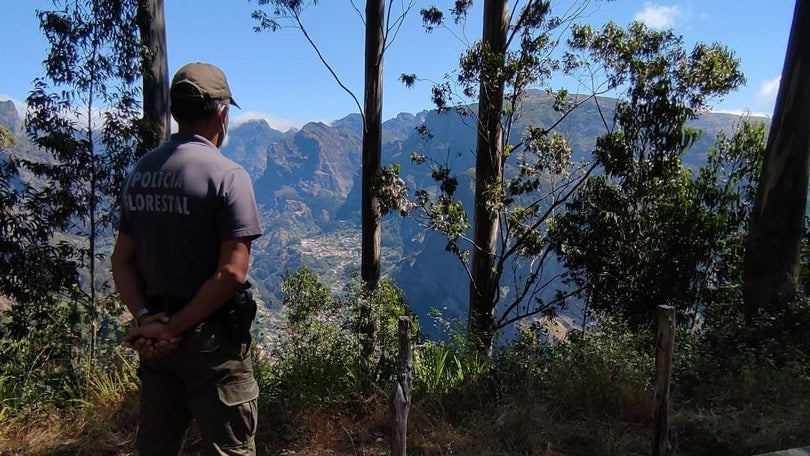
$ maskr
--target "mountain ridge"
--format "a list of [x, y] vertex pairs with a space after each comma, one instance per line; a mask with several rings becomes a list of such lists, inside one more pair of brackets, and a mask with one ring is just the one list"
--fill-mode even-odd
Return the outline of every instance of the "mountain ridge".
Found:
[[[279, 285], [283, 274], [307, 266], [329, 285], [336, 285], [359, 268], [360, 194], [363, 120], [359, 114], [351, 114], [329, 123], [309, 121], [299, 129], [283, 132], [274, 129], [264, 120], [247, 121], [231, 127], [222, 153], [244, 166], [253, 181], [265, 234], [254, 242], [251, 278], [264, 302], [271, 310], [277, 310], [280, 299]], [[468, 290], [467, 276], [458, 259], [444, 250], [444, 239], [436, 233], [425, 232], [411, 219], [390, 215], [383, 218], [383, 272], [392, 277], [404, 291], [414, 312], [425, 320], [433, 307], [442, 309], [448, 319], [461, 317], [465, 312]], [[399, 114], [383, 123], [383, 165], [401, 164], [401, 177], [411, 189], [435, 186], [426, 168], [411, 163], [410, 155], [415, 152], [428, 155], [451, 166], [459, 181], [458, 197], [469, 204], [472, 198], [472, 179], [476, 136], [473, 108], [440, 113], [435, 110]], [[576, 155], [588, 156], [598, 134], [605, 132], [602, 117], [611, 118], [616, 99], [599, 98], [586, 101], [573, 113], [561, 121], [553, 106], [553, 98], [541, 91], [529, 91], [510, 140], [517, 141], [528, 125], [547, 127], [560, 121], [556, 129], [568, 137]], [[741, 118], [730, 114], [706, 113], [691, 124], [706, 131], [697, 144], [683, 159], [687, 163], [700, 164], [718, 132], [729, 129]], [[19, 130], [21, 122], [12, 103], [0, 103], [0, 124]], [[357, 248], [349, 248], [341, 239], [357, 239]]]

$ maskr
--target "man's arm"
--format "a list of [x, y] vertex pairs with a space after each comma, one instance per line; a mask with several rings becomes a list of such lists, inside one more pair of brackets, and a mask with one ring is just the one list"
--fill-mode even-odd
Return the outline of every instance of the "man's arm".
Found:
[[[119, 233], [111, 259], [113, 278], [117, 289], [124, 303], [139, 325], [149, 324], [154, 321], [168, 322], [168, 318], [163, 312], [153, 315], [144, 315], [141, 311], [147, 309], [147, 299], [144, 280], [138, 269], [134, 242], [131, 236]], [[175, 349], [179, 340], [169, 340], [156, 348], [152, 340], [140, 337], [129, 338], [125, 337], [124, 342], [126, 346], [135, 350], [142, 356], [149, 357], [164, 355]]]
[[130, 312], [135, 318], [142, 309], [147, 307], [147, 300], [144, 281], [138, 269], [134, 240], [131, 236], [119, 232], [111, 259], [112, 272], [115, 285], [124, 303]]
[[243, 285], [246, 279], [249, 262], [251, 238], [239, 238], [225, 241], [220, 244], [219, 263], [216, 273], [206, 281], [187, 304], [171, 317], [168, 322], [156, 322], [133, 329], [125, 337], [125, 342], [130, 342], [139, 337], [153, 338], [162, 341], [167, 341], [181, 336], [187, 330], [194, 327], [226, 303]]
[[167, 328], [173, 337], [181, 336], [186, 330], [194, 327], [225, 304], [235, 293], [241, 289], [246, 280], [248, 271], [251, 242], [250, 238], [239, 238], [222, 242], [220, 248], [218, 269], [214, 275], [204, 282], [191, 301], [175, 314], [171, 316]]

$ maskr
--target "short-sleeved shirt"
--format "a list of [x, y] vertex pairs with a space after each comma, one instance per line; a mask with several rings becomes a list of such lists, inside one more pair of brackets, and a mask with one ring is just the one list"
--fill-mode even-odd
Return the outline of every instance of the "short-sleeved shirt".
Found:
[[126, 181], [122, 195], [119, 232], [133, 237], [139, 269], [144, 278], [147, 296], [170, 296], [185, 301], [190, 300], [204, 282], [217, 271], [221, 241], [239, 238], [255, 239], [261, 235], [258, 211], [251, 181], [244, 168], [223, 156], [216, 146], [201, 136], [175, 133], [167, 142], [143, 156], [136, 164]]

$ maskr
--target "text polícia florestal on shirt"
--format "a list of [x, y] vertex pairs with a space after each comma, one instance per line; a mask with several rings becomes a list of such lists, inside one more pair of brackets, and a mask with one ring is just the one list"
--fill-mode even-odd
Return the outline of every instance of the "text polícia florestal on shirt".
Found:
[[133, 211], [162, 212], [190, 215], [188, 207], [188, 197], [174, 194], [154, 192], [142, 192], [146, 190], [177, 189], [182, 188], [182, 176], [176, 173], [160, 171], [156, 172], [134, 172], [128, 186], [126, 197], [127, 210]]

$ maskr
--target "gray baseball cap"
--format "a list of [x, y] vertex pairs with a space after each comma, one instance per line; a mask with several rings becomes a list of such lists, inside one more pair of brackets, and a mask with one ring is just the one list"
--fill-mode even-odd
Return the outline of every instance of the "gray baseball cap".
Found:
[[[223, 72], [217, 67], [211, 64], [198, 62], [186, 64], [177, 71], [172, 80], [170, 92], [172, 98], [178, 100], [187, 100], [189, 101], [211, 99], [228, 99], [231, 104], [237, 107], [240, 107], [234, 100], [226, 78]], [[177, 87], [182, 84], [189, 84], [198, 90], [191, 93], [186, 90], [177, 90]]]

